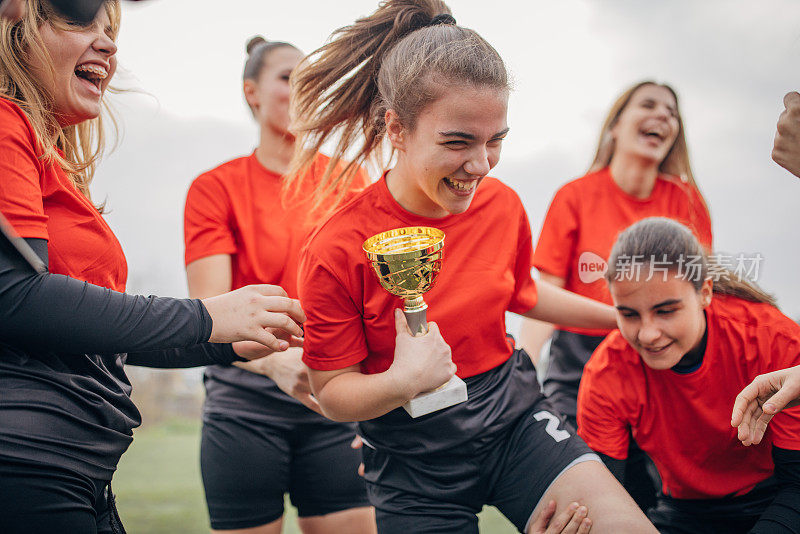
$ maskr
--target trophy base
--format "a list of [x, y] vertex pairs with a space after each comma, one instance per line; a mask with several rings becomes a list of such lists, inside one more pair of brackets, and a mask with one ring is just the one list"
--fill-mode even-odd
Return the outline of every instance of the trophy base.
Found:
[[467, 390], [465, 382], [457, 376], [453, 376], [446, 384], [432, 391], [421, 393], [402, 406], [413, 419], [457, 404], [467, 400]]

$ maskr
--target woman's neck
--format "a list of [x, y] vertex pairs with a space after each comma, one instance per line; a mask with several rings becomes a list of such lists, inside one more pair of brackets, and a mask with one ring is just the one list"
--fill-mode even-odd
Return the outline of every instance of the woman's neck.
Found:
[[609, 165], [612, 178], [617, 185], [626, 193], [637, 198], [642, 199], [648, 198], [651, 194], [654, 188], [658, 174], [658, 166], [656, 163], [639, 158], [627, 156], [620, 154], [615, 154], [612, 159]]
[[276, 173], [283, 175], [288, 171], [294, 149], [295, 138], [285, 133], [280, 133], [268, 127], [262, 127], [260, 130], [260, 141], [255, 151], [256, 157], [260, 164], [267, 169]]
[[704, 311], [703, 316], [703, 335], [697, 344], [688, 352], [682, 358], [672, 369], [680, 373], [684, 373], [691, 372], [699, 367], [703, 360], [706, 351], [708, 336], [708, 328], [707, 319]]

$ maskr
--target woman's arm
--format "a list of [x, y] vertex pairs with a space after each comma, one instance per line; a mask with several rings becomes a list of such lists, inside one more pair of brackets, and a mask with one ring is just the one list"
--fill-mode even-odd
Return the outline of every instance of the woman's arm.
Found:
[[[265, 347], [242, 343], [233, 343], [235, 353], [252, 361], [244, 362], [231, 360], [211, 362], [209, 364], [225, 364], [230, 363], [246, 371], [268, 377], [273, 380], [280, 389], [314, 411], [319, 412], [320, 408], [318, 402], [311, 394], [307, 367], [302, 362], [302, 350], [290, 349], [280, 352], [274, 352]], [[232, 283], [231, 256], [227, 254], [216, 254], [193, 261], [186, 266], [187, 279], [190, 296], [196, 298], [204, 298], [218, 295], [230, 290]], [[291, 344], [296, 347], [302, 345], [302, 339], [295, 338]]]
[[317, 398], [325, 416], [336, 421], [363, 421], [381, 416], [401, 406], [420, 393], [434, 389], [446, 383], [455, 373], [456, 367], [452, 360], [450, 348], [443, 339], [436, 324], [431, 321], [427, 335], [413, 337], [402, 312], [398, 308], [395, 313], [397, 335], [393, 363], [386, 372], [369, 375], [360, 373], [359, 364], [335, 371], [309, 370], [311, 388]]
[[[35, 272], [16, 254], [0, 254], [0, 340], [23, 348], [80, 354], [84, 353], [107, 354], [189, 347], [204, 342], [257, 341], [280, 351], [288, 347], [289, 343], [276, 337], [270, 327], [298, 336], [302, 335], [302, 328], [296, 323], [306, 320], [298, 302], [287, 298], [282, 289], [271, 286], [253, 286], [205, 301], [128, 295], [61, 275]], [[25, 239], [47, 265], [47, 241], [43, 239]]]
[[538, 298], [536, 306], [522, 315], [529, 318], [556, 324], [575, 327], [586, 328], [611, 329], [616, 328], [616, 312], [613, 307], [585, 297], [580, 296], [542, 280], [537, 283]]
[[[543, 346], [552, 335], [554, 328], [553, 324], [531, 319], [523, 318], [520, 333], [520, 341], [519, 345], [528, 353], [535, 365], [539, 362]], [[559, 288], [563, 288], [565, 284], [565, 279], [551, 274], [541, 272], [539, 280], [549, 283]]]

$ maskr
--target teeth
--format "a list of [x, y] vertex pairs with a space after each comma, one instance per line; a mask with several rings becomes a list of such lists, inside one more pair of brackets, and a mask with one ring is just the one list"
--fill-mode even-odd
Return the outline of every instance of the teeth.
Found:
[[100, 79], [105, 79], [108, 75], [107, 71], [104, 68], [97, 65], [89, 64], [78, 65], [75, 70], [85, 72], [91, 73], [95, 75]]
[[474, 188], [475, 182], [473, 181], [464, 183], [460, 181], [454, 180], [448, 178], [444, 178], [447, 184], [456, 189], [460, 191], [469, 191]]

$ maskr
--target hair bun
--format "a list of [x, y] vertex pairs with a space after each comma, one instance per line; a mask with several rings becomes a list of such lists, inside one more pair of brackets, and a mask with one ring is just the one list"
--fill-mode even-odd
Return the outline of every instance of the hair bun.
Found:
[[247, 42], [246, 47], [246, 53], [251, 54], [254, 49], [259, 45], [264, 44], [268, 42], [263, 36], [258, 35], [253, 37]]

